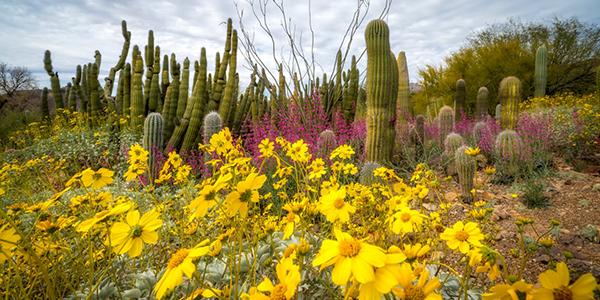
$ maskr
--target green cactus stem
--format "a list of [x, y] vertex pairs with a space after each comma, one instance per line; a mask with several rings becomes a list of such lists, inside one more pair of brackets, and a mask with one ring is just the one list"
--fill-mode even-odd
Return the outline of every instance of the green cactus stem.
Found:
[[519, 111], [519, 104], [521, 100], [521, 82], [517, 77], [511, 76], [503, 79], [500, 84], [499, 94], [500, 102], [502, 106], [501, 113], [501, 127], [504, 129], [515, 129], [517, 124]]
[[455, 151], [454, 162], [458, 176], [458, 181], [461, 189], [463, 200], [464, 202], [471, 203], [473, 200], [473, 196], [471, 192], [474, 187], [474, 182], [476, 170], [476, 161], [474, 157], [470, 155], [465, 153], [468, 148], [466, 146], [462, 146]]
[[458, 121], [462, 116], [462, 115], [467, 113], [466, 110], [466, 85], [464, 80], [463, 79], [459, 79], [456, 83], [454, 107], [455, 113], [455, 120]]
[[440, 110], [438, 114], [438, 121], [439, 131], [440, 145], [444, 145], [445, 138], [454, 130], [454, 111], [451, 107], [447, 106], [443, 106]]
[[201, 51], [199, 76], [193, 92], [188, 104], [192, 108], [188, 126], [181, 148], [181, 152], [195, 150], [195, 142], [202, 124], [204, 108], [204, 104], [208, 102], [206, 98], [208, 97], [206, 90], [207, 72], [207, 68], [206, 51], [203, 47]]
[[464, 145], [464, 140], [459, 134], [455, 133], [450, 133], [446, 138], [444, 142], [444, 157], [446, 161], [446, 169], [447, 175], [456, 175], [456, 167], [454, 163], [454, 155], [457, 149]]
[[47, 73], [50, 77], [52, 96], [54, 100], [56, 109], [60, 109], [64, 108], [64, 104], [63, 99], [58, 72], [54, 72], [53, 69], [51, 57], [51, 52], [46, 49], [44, 57], [44, 67]]
[[203, 143], [206, 144], [210, 143], [211, 137], [221, 131], [223, 124], [222, 119], [219, 113], [214, 111], [209, 113], [204, 117], [203, 124]]
[[142, 82], [143, 62], [141, 57], [136, 58], [136, 64], [134, 68], [134, 72], [131, 79], [131, 95], [130, 122], [130, 126], [135, 129], [142, 125], [144, 118], [145, 111], [144, 107], [144, 103], [142, 87]]
[[476, 102], [475, 117], [479, 119], [481, 119], [485, 117], [488, 113], [488, 100], [489, 92], [487, 88], [485, 87], [480, 87], [478, 91]]
[[495, 144], [496, 160], [496, 169], [498, 170], [499, 174], [514, 177], [518, 172], [521, 159], [523, 144], [521, 139], [515, 130], [505, 129], [496, 138]]
[[535, 62], [534, 83], [535, 90], [534, 91], [534, 97], [541, 97], [545, 96], [546, 92], [547, 78], [547, 64], [548, 66], [547, 57], [547, 49], [545, 45], [541, 45], [536, 52]]
[[156, 160], [159, 154], [162, 150], [163, 138], [163, 119], [160, 113], [150, 113], [146, 118], [144, 122], [143, 137], [143, 146], [149, 153], [149, 176], [152, 183], [157, 176], [159, 172], [158, 167]]
[[48, 88], [44, 87], [42, 91], [41, 98], [41, 110], [43, 119], [48, 119], [50, 115], [48, 101]]

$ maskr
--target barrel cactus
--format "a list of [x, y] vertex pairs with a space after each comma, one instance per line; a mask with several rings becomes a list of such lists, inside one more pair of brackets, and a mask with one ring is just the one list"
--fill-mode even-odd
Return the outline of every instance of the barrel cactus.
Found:
[[450, 134], [454, 129], [454, 111], [451, 107], [447, 106], [443, 106], [440, 110], [438, 114], [438, 121], [439, 129], [440, 145], [444, 145], [444, 142], [448, 134]]
[[519, 172], [519, 165], [522, 153], [523, 144], [519, 135], [513, 130], [508, 129], [501, 132], [497, 137], [495, 143], [496, 161], [496, 168], [500, 174], [513, 177]]
[[547, 49], [545, 45], [541, 45], [536, 52], [535, 62], [534, 85], [535, 89], [534, 94], [535, 97], [541, 97], [545, 96], [546, 91], [547, 79]]
[[323, 157], [327, 157], [337, 146], [336, 136], [334, 132], [328, 129], [323, 131], [319, 134], [318, 143], [318, 151], [320, 155], [318, 156]]
[[381, 162], [390, 161], [394, 145], [393, 140], [395, 137], [394, 120], [396, 99], [398, 86], [397, 81], [398, 75], [398, 71], [394, 55], [391, 53], [389, 41], [389, 29], [387, 24], [382, 20], [378, 19], [370, 22], [367, 26], [365, 32], [365, 37], [367, 49], [367, 77], [366, 81], [367, 99], [367, 135], [365, 148], [367, 161]]
[[462, 114], [466, 114], [466, 84], [464, 80], [463, 79], [459, 79], [456, 83], [454, 108], [455, 110], [455, 120], [459, 121], [462, 115]]
[[156, 163], [156, 159], [159, 153], [161, 152], [163, 143], [163, 119], [160, 113], [150, 113], [146, 118], [144, 122], [143, 137], [143, 146], [149, 153], [149, 173], [151, 182], [153, 182], [159, 172], [158, 168], [158, 164]]
[[372, 184], [380, 182], [381, 181], [376, 178], [373, 174], [375, 170], [381, 167], [380, 163], [374, 162], [365, 162], [361, 169], [359, 173], [359, 183], [363, 184], [364, 185], [372, 185]]
[[486, 122], [482, 121], [479, 121], [474, 125], [472, 133], [473, 140], [476, 145], [478, 145], [485, 130], [487, 130], [487, 126]]
[[503, 79], [500, 84], [499, 94], [500, 102], [502, 106], [501, 113], [501, 127], [504, 129], [515, 129], [518, 120], [519, 108], [519, 104], [521, 100], [521, 82], [517, 77], [511, 76]]
[[208, 144], [210, 141], [211, 137], [221, 131], [223, 124], [222, 119], [219, 113], [215, 111], [209, 113], [204, 117], [203, 124], [203, 143]]
[[474, 181], [476, 170], [476, 161], [474, 157], [466, 153], [467, 146], [460, 146], [455, 152], [454, 159], [454, 163], [458, 176], [458, 181], [461, 189], [463, 200], [468, 203], [472, 202], [473, 198], [471, 191], [473, 190], [474, 186]]
[[456, 175], [456, 168], [454, 162], [454, 155], [457, 149], [464, 145], [464, 141], [462, 137], [458, 134], [453, 132], [448, 135], [445, 139], [444, 144], [444, 157], [446, 161], [446, 171], [448, 175]]
[[475, 117], [479, 119], [484, 118], [488, 113], [488, 100], [489, 92], [487, 88], [485, 87], [480, 87], [478, 91], [476, 102]]

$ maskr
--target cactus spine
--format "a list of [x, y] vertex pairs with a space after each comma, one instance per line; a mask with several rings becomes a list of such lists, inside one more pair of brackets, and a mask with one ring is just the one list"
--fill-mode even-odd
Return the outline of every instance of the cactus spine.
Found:
[[46, 49], [44, 57], [44, 67], [47, 73], [50, 77], [52, 96], [54, 100], [56, 109], [60, 109], [64, 108], [64, 105], [58, 73], [53, 71], [52, 63], [51, 58], [51, 52]]
[[455, 108], [454, 106], [455, 114], [455, 119], [456, 121], [460, 120], [462, 114], [466, 114], [466, 109], [465, 111], [466, 105], [466, 85], [464, 80], [463, 79], [459, 79], [456, 83], [455, 98]]
[[497, 137], [495, 143], [495, 149], [497, 157], [496, 169], [502, 174], [510, 176], [514, 176], [518, 172], [522, 149], [522, 141], [518, 134], [514, 130], [506, 129], [501, 132]]
[[389, 29], [387, 25], [383, 20], [378, 19], [370, 22], [367, 26], [365, 32], [365, 37], [367, 48], [367, 81], [366, 85], [367, 93], [367, 120], [366, 161], [383, 162], [390, 161], [393, 149], [394, 127], [394, 118], [395, 102], [397, 95], [397, 68], [390, 49], [389, 40]]
[[487, 88], [485, 87], [480, 87], [478, 91], [476, 102], [476, 104], [475, 117], [479, 119], [484, 118], [488, 113], [488, 100], [489, 92]]
[[521, 83], [519, 79], [513, 76], [511, 76], [503, 79], [500, 84], [499, 94], [500, 102], [502, 106], [501, 113], [501, 127], [504, 129], [515, 129], [518, 120], [519, 108], [519, 104], [521, 100]]
[[207, 95], [206, 88], [207, 61], [205, 48], [201, 48], [201, 53], [199, 75], [192, 96], [189, 101], [188, 106], [192, 106], [188, 127], [181, 147], [181, 151], [188, 151], [192, 150], [200, 129], [204, 109], [204, 105], [207, 101], [206, 100]]
[[160, 113], [150, 113], [146, 118], [144, 122], [143, 137], [143, 146], [149, 153], [149, 171], [151, 182], [153, 182], [159, 172], [158, 168], [158, 164], [156, 162], [157, 155], [161, 152], [162, 148], [163, 140], [163, 119]]
[[144, 117], [144, 101], [142, 89], [142, 81], [143, 63], [141, 57], [136, 58], [136, 64], [134, 67], [134, 71], [133, 75], [131, 79], [131, 101], [130, 116], [130, 124], [132, 128], [136, 128], [141, 125]]
[[475, 158], [470, 155], [466, 154], [467, 146], [462, 146], [456, 150], [454, 157], [454, 161], [458, 175], [458, 180], [462, 191], [463, 201], [470, 203], [473, 199], [471, 191], [474, 187], [474, 181], [476, 169], [476, 162]]
[[45, 119], [49, 118], [50, 115], [48, 103], [48, 88], [44, 87], [42, 91], [41, 100], [41, 110], [43, 119]]
[[454, 130], [454, 111], [451, 107], [447, 106], [443, 106], [440, 110], [438, 116], [438, 121], [440, 136], [439, 134], [440, 141], [440, 145], [444, 145], [445, 140], [448, 135]]
[[208, 144], [212, 136], [220, 132], [223, 126], [222, 119], [219, 113], [214, 111], [209, 113], [204, 117], [203, 124], [203, 143]]
[[541, 45], [536, 52], [535, 63], [534, 86], [535, 86], [534, 97], [541, 97], [545, 96], [546, 92], [547, 78], [547, 49], [545, 45]]

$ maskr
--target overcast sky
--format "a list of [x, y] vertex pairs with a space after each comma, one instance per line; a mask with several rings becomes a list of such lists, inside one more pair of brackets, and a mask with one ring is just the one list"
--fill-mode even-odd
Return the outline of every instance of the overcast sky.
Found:
[[[0, 61], [17, 66], [25, 66], [34, 73], [40, 86], [49, 86], [49, 79], [43, 68], [43, 54], [46, 49], [51, 50], [54, 69], [58, 71], [63, 85], [73, 76], [76, 65], [93, 61], [94, 50], [98, 49], [102, 54], [101, 76], [105, 75], [118, 58], [123, 40], [120, 31], [120, 20], [125, 19], [132, 34], [132, 45], [138, 44], [142, 50], [146, 42], [148, 29], [154, 29], [156, 44], [160, 45], [162, 54], [175, 52], [180, 62], [186, 56], [193, 60], [198, 59], [201, 46], [207, 48], [209, 72], [214, 68], [214, 52], [223, 50], [227, 17], [233, 18], [235, 28], [240, 26], [233, 0], [186, 0], [170, 1], [124, 0], [119, 1], [77, 0], [62, 1], [56, 0], [1, 0], [0, 10], [4, 12], [0, 22]], [[405, 1], [394, 0], [386, 20], [389, 24], [392, 51], [406, 51], [411, 82], [418, 82], [417, 71], [426, 64], [441, 64], [444, 57], [462, 46], [469, 35], [491, 24], [505, 22], [511, 17], [526, 21], [548, 22], [554, 17], [576, 17], [585, 22], [600, 24], [600, 0], [504, 0], [500, 1], [432, 0]], [[328, 74], [345, 30], [357, 5], [357, 0], [311, 0], [310, 5], [315, 36], [315, 58]], [[309, 0], [284, 1], [287, 11], [306, 50], [310, 51]], [[238, 7], [244, 11], [244, 22], [247, 30], [254, 33], [254, 42], [261, 55], [266, 58], [271, 58], [271, 42], [257, 25], [246, 0], [238, 0]], [[360, 54], [364, 48], [364, 27], [370, 19], [378, 17], [382, 10], [383, 0], [371, 0], [366, 20], [354, 39], [351, 54]], [[269, 24], [275, 32], [278, 54], [287, 52], [286, 41], [281, 33], [281, 16], [275, 6], [271, 3], [268, 7]], [[240, 55], [238, 62], [241, 84], [248, 81], [248, 73], [243, 66], [245, 62]]]

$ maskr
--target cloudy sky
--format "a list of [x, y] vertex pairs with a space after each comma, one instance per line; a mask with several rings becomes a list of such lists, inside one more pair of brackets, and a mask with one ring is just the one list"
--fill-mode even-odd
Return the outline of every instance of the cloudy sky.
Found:
[[[93, 61], [94, 50], [99, 49], [103, 56], [101, 75], [105, 74], [118, 58], [123, 40], [120, 31], [120, 20], [125, 19], [132, 34], [132, 44], [146, 45], [147, 29], [154, 29], [156, 44], [160, 45], [162, 54], [175, 52], [180, 62], [186, 56], [193, 60], [198, 59], [200, 47], [206, 47], [210, 66], [214, 66], [214, 52], [223, 50], [226, 18], [233, 17], [235, 27], [240, 27], [234, 3], [243, 11], [246, 30], [252, 34], [256, 48], [271, 67], [271, 42], [260, 29], [252, 14], [248, 1], [258, 2], [259, 0], [189, 0], [155, 1], [141, 0], [119, 1], [83, 0], [1, 0], [0, 10], [5, 12], [0, 20], [0, 61], [29, 68], [35, 75], [40, 86], [49, 86], [49, 80], [43, 68], [43, 52], [51, 49], [54, 68], [58, 71], [63, 85], [72, 77], [76, 65]], [[527, 2], [520, 0], [470, 0], [414, 0], [408, 1], [394, 0], [386, 20], [390, 27], [391, 46], [394, 52], [405, 51], [412, 83], [418, 81], [417, 70], [427, 64], [440, 64], [445, 56], [461, 47], [469, 35], [491, 24], [504, 22], [509, 18], [531, 21], [549, 22], [553, 17], [576, 17], [585, 22], [600, 24], [600, 0], [531, 0]], [[336, 52], [357, 4], [357, 0], [299, 0], [291, 1], [283, 0], [288, 18], [292, 20], [298, 39], [302, 34], [302, 45], [310, 54], [309, 7], [312, 12], [312, 26], [315, 32], [314, 48], [315, 58], [320, 64], [316, 72], [321, 73], [320, 67], [330, 74]], [[267, 5], [268, 21], [276, 40], [276, 53], [285, 55], [289, 48], [281, 29], [281, 15], [273, 3]], [[384, 0], [371, 0], [366, 20], [354, 38], [350, 54], [360, 54], [364, 48], [364, 27], [369, 20], [380, 16]], [[244, 60], [240, 57], [238, 64], [242, 84], [248, 80], [248, 72], [243, 69]]]

